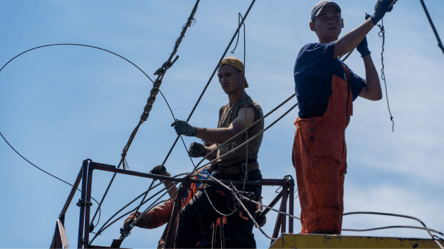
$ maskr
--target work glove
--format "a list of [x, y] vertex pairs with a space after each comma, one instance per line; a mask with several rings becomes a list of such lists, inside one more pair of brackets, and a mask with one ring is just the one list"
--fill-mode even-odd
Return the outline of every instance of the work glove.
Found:
[[194, 142], [190, 144], [189, 151], [188, 153], [190, 157], [204, 157], [207, 152], [207, 150], [203, 144]]
[[393, 6], [392, 5], [389, 9], [390, 4], [395, 0], [378, 0], [375, 6], [375, 12], [371, 17], [371, 19], [374, 25], [376, 25], [384, 16], [386, 12], [390, 12], [393, 8]]
[[130, 224], [134, 224], [135, 220], [137, 219], [140, 214], [139, 212], [135, 212], [137, 213], [132, 213], [129, 217], [125, 219], [123, 226], [126, 229], [128, 229]]
[[368, 45], [366, 37], [364, 37], [364, 38], [361, 42], [356, 48], [359, 53], [360, 53], [362, 58], [370, 54], [371, 53], [368, 48]]
[[194, 136], [197, 134], [197, 128], [187, 123], [186, 121], [177, 120], [171, 124], [172, 128], [173, 126], [175, 130], [177, 134], [177, 135]]
[[265, 225], [266, 221], [266, 217], [265, 215], [261, 216], [261, 215], [263, 211], [258, 209], [256, 212], [256, 222], [258, 223], [259, 227], [263, 227]]
[[170, 176], [170, 173], [167, 171], [165, 166], [159, 165], [157, 166], [155, 166], [150, 172], [150, 174], [155, 174], [159, 175]]

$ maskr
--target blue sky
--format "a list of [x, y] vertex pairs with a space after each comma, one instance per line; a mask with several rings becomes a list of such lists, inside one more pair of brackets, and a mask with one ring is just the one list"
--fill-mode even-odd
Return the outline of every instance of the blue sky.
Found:
[[[442, 78], [444, 58], [418, 0], [401, 0], [384, 19], [386, 34], [384, 59], [391, 109], [395, 122], [395, 134], [391, 129], [386, 99], [376, 102], [359, 99], [354, 102], [354, 115], [347, 130], [348, 158], [348, 171], [345, 182], [345, 212], [358, 211], [388, 212], [414, 216], [424, 221], [430, 227], [443, 232], [444, 184], [442, 180], [444, 173], [444, 133], [442, 113], [444, 104]], [[151, 88], [151, 83], [140, 71], [116, 56], [90, 48], [61, 46], [36, 50], [19, 57], [0, 72], [0, 131], [21, 154], [40, 167], [69, 182], [74, 182], [83, 160], [89, 158], [98, 162], [117, 165], [123, 148], [139, 119]], [[101, 47], [117, 53], [131, 60], [151, 76], [167, 60], [195, 1], [59, 1], [55, 0], [23, 1], [3, 1], [0, 10], [0, 65], [4, 64], [16, 55], [32, 47], [55, 43], [80, 43]], [[317, 1], [264, 0], [256, 2], [246, 22], [246, 59], [243, 58], [242, 38], [234, 55], [245, 61], [249, 86], [248, 93], [267, 113], [294, 92], [293, 71], [294, 61], [301, 47], [307, 43], [316, 41], [316, 35], [309, 30], [310, 10]], [[0, 197], [0, 219], [4, 224], [0, 229], [1, 248], [47, 248], [52, 238], [56, 220], [70, 191], [69, 186], [37, 170], [14, 153], [5, 142], [0, 142]], [[251, 1], [202, 1], [195, 16], [196, 22], [188, 31], [177, 53], [180, 57], [164, 78], [161, 88], [177, 118], [186, 119], [237, 27], [238, 13], [244, 14]], [[146, 172], [163, 161], [176, 136], [170, 125], [173, 119], [163, 99], [158, 98], [147, 122], [142, 125], [126, 157], [132, 170]], [[295, 174], [291, 161], [291, 149], [298, 111], [294, 111], [265, 133], [259, 156], [260, 167], [265, 178], [280, 178]], [[102, 209], [100, 225], [119, 209], [148, 188], [150, 181], [122, 176], [116, 179]], [[200, 127], [216, 127], [219, 108], [229, 101], [214, 78], [190, 122]], [[365, 12], [372, 13], [375, 1], [339, 0], [345, 25], [343, 35], [363, 22]], [[393, 225], [420, 225], [416, 222], [403, 219], [361, 215], [344, 217], [343, 228], [366, 228]], [[154, 248], [163, 231], [163, 227], [152, 230], [134, 229], [121, 246], [137, 248]], [[165, 166], [173, 174], [189, 172], [192, 167], [182, 144], [178, 144]], [[397, 229], [363, 233], [343, 233], [349, 235], [415, 237], [428, 238], [425, 230]], [[71, 248], [77, 246], [78, 207], [73, 204], [68, 211], [65, 224]], [[444, 4], [439, 1], [426, 1], [438, 32], [444, 34]], [[368, 34], [369, 47], [378, 72], [381, 67], [381, 39], [376, 28]], [[94, 173], [93, 196], [100, 199], [111, 177], [110, 173]], [[108, 245], [118, 237], [122, 220], [104, 232], [93, 244]], [[355, 73], [365, 76], [362, 60], [356, 51], [346, 62]], [[267, 126], [294, 104], [295, 99], [265, 120]], [[264, 202], [269, 203], [274, 196], [276, 188], [264, 187]], [[268, 247], [269, 241], [255, 228], [258, 247]], [[264, 230], [271, 236], [276, 215], [270, 214]], [[299, 202], [295, 200], [295, 215], [300, 213]], [[185, 137], [187, 145], [197, 139]], [[294, 230], [299, 231], [301, 225], [296, 221]]]

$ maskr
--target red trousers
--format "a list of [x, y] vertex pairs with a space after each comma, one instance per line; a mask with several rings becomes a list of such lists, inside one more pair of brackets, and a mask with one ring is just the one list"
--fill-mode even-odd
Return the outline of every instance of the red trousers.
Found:
[[343, 192], [344, 176], [347, 168], [346, 157], [345, 130], [349, 122], [352, 111], [352, 98], [349, 86], [346, 81], [334, 75], [332, 82], [332, 89], [327, 110], [322, 117], [304, 118], [302, 119], [298, 118], [295, 123], [297, 127], [293, 146], [293, 161], [296, 173], [300, 204], [301, 206], [301, 233], [305, 234], [317, 232], [341, 234], [343, 207]]

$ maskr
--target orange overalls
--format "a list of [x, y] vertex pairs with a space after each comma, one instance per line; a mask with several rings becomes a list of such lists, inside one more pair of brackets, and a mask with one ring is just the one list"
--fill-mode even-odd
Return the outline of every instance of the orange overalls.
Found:
[[[316, 232], [341, 234], [343, 207], [343, 190], [344, 178], [347, 166], [346, 157], [345, 130], [352, 114], [352, 104], [353, 100], [351, 90], [348, 82], [333, 74], [332, 83], [332, 92], [329, 99], [328, 107], [325, 113], [322, 117], [303, 118], [297, 118], [295, 124], [297, 128], [294, 140], [293, 151], [293, 161], [296, 172], [298, 189], [301, 208], [301, 233], [304, 234]], [[346, 74], [346, 80], [350, 79], [348, 69], [344, 66]]]

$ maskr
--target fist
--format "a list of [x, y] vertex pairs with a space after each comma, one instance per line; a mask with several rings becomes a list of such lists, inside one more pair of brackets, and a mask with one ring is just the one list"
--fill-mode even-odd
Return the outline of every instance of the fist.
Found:
[[155, 166], [150, 172], [150, 174], [155, 174], [159, 175], [170, 176], [170, 173], [166, 170], [165, 166], [159, 165], [157, 166]]
[[188, 153], [190, 157], [204, 157], [207, 152], [207, 150], [204, 145], [199, 143], [194, 142], [190, 144], [189, 151]]

